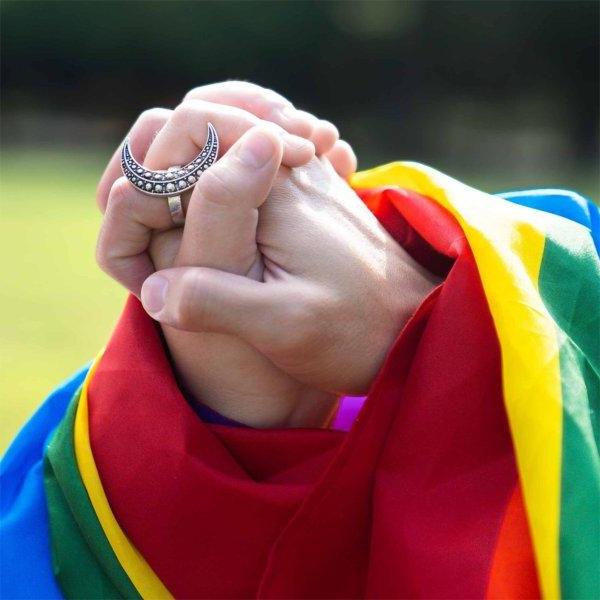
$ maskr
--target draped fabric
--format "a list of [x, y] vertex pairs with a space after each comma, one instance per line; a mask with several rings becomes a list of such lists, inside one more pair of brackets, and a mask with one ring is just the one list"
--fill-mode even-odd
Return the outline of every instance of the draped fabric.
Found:
[[[554, 214], [531, 211], [524, 199], [516, 207], [472, 189], [432, 169], [410, 163], [397, 163], [355, 176], [356, 186], [395, 185], [409, 190], [401, 202], [403, 215], [409, 215], [413, 204], [410, 197], [416, 193], [427, 195], [456, 219], [474, 256], [500, 346], [502, 365], [502, 391], [513, 438], [543, 592], [548, 597], [596, 597], [600, 591], [600, 579], [597, 575], [600, 565], [600, 462], [598, 452], [598, 410], [600, 406], [600, 346], [599, 342], [600, 265], [593, 238], [576, 223], [556, 218]], [[597, 209], [586, 203], [585, 207], [597, 228]], [[556, 196], [552, 195], [550, 213], [558, 212]], [[424, 236], [434, 221], [429, 221], [422, 230]], [[510, 199], [519, 202], [518, 195]]]
[[[318, 598], [385, 597], [466, 598], [598, 597], [600, 478], [598, 453], [600, 268], [594, 241], [598, 239], [598, 209], [575, 194], [553, 190], [487, 196], [421, 164], [397, 163], [355, 175], [351, 184], [392, 235], [418, 261], [443, 278], [401, 332], [363, 404], [347, 432], [333, 429], [260, 430], [203, 422], [178, 389], [156, 325], [131, 297], [103, 355], [67, 389], [53, 419], [34, 418], [36, 435], [22, 432], [2, 464], [13, 483], [5, 508], [6, 523], [27, 520], [50, 538], [54, 577], [66, 597], [218, 598], [223, 597]], [[22, 584], [23, 568], [2, 589], [3, 597], [32, 597], [26, 590], [51, 589], [49, 552], [38, 542], [39, 573], [36, 586]], [[3, 563], [6, 546], [17, 564], [17, 528], [3, 529]], [[25, 492], [24, 480], [36, 481], [36, 494]]]
[[64, 417], [66, 409], [73, 396], [81, 384], [88, 370], [86, 366], [60, 385], [49, 395], [33, 416], [21, 430], [0, 462], [0, 598], [32, 598], [53, 600], [63, 597], [54, 577], [50, 553], [48, 513], [46, 503], [43, 475], [44, 450], [55, 429]]

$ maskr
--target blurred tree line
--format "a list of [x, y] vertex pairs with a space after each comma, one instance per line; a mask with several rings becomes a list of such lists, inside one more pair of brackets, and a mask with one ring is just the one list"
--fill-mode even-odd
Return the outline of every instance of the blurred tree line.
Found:
[[137, 113], [149, 106], [174, 105], [191, 86], [231, 78], [249, 79], [282, 92], [300, 106], [333, 120], [369, 163], [394, 158], [408, 158], [432, 162], [443, 168], [500, 170], [503, 174], [527, 168], [550, 174], [555, 169], [594, 165], [598, 157], [599, 2], [593, 1], [352, 1], [206, 2], [180, 1], [1, 1], [3, 142], [7, 143], [116, 143]]

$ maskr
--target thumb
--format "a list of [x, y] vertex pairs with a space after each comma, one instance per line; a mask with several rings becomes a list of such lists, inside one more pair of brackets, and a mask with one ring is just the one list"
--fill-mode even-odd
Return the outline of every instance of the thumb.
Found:
[[142, 287], [141, 298], [145, 310], [154, 318], [162, 323], [178, 329], [190, 331], [227, 333], [240, 337], [256, 347], [268, 345], [275, 331], [281, 331], [285, 321], [286, 300], [283, 290], [276, 284], [266, 284], [242, 276], [202, 267], [180, 267], [159, 271], [147, 278]]
[[257, 258], [256, 229], [258, 221], [258, 207], [266, 200], [282, 160], [282, 141], [270, 128], [258, 126], [247, 131], [218, 162], [202, 174], [193, 192], [188, 209], [181, 246], [176, 262], [176, 266], [199, 265], [240, 274], [246, 274]]

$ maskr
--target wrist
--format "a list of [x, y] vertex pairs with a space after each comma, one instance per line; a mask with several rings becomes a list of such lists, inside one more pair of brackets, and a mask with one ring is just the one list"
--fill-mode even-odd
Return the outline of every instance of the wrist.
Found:
[[267, 359], [241, 340], [232, 336], [209, 333], [193, 333], [177, 330], [167, 326], [161, 326], [178, 380], [185, 393], [196, 401], [206, 405], [223, 416], [248, 426], [259, 428], [321, 427], [326, 424], [337, 403], [336, 396], [299, 382], [276, 367]]
[[409, 320], [429, 294], [441, 283], [442, 279], [430, 272], [411, 257], [405, 249], [390, 237], [386, 251], [388, 259], [385, 279], [380, 287], [381, 292], [379, 296], [379, 327], [380, 335], [377, 342], [378, 348], [374, 354], [380, 357], [380, 366], [394, 343]]

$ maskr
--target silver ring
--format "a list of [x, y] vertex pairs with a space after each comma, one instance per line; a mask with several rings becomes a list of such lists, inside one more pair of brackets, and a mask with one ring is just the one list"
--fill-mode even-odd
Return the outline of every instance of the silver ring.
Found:
[[[172, 221], [176, 227], [183, 226], [185, 223], [185, 215], [180, 194], [175, 196], [168, 196], [167, 198], [169, 210], [171, 217]], [[178, 164], [169, 168], [166, 172], [175, 172], [182, 168]]]
[[129, 138], [124, 141], [121, 154], [121, 166], [124, 175], [134, 186], [144, 193], [150, 195], [168, 198], [169, 207], [174, 223], [178, 225], [183, 224], [185, 217], [179, 195], [172, 195], [182, 193], [192, 189], [197, 182], [202, 172], [209, 168], [218, 159], [219, 145], [219, 139], [215, 128], [211, 123], [207, 123], [207, 137], [206, 142], [202, 150], [192, 161], [181, 167], [172, 167], [167, 170], [148, 170], [136, 161], [131, 152]]
[[167, 198], [171, 218], [175, 226], [183, 226], [185, 222], [185, 216], [180, 195], [176, 196], [171, 196]]

